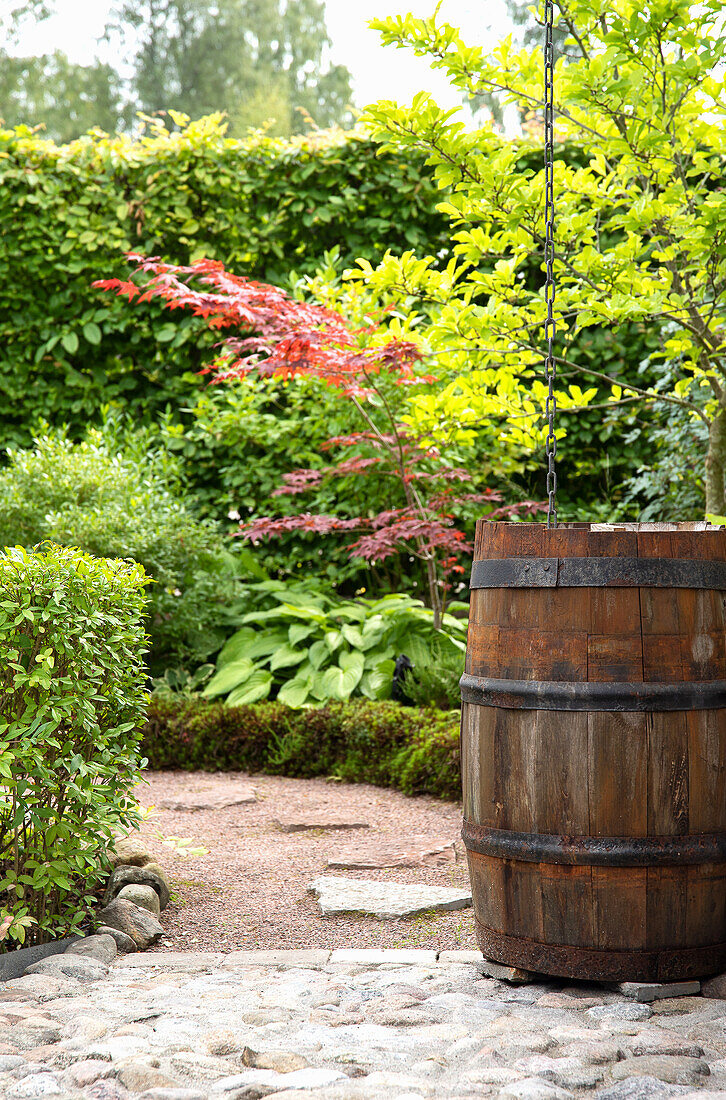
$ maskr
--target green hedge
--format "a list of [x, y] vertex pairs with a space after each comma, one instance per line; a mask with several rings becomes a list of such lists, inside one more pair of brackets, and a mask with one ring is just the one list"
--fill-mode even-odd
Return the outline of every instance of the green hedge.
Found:
[[329, 704], [317, 709], [294, 710], [273, 702], [235, 708], [193, 699], [152, 696], [143, 733], [142, 749], [151, 769], [176, 768], [191, 770], [235, 770], [306, 778], [333, 775], [350, 782], [366, 782], [396, 788], [407, 794], [427, 794], [446, 799], [460, 800], [459, 713], [403, 707], [394, 703], [361, 701]]
[[70, 423], [72, 435], [83, 434], [90, 410], [111, 402], [127, 409], [137, 418], [151, 420], [168, 405], [175, 409], [191, 403], [203, 382], [196, 374], [216, 338], [203, 321], [180, 310], [170, 314], [156, 302], [131, 310], [127, 303], [90, 287], [94, 280], [127, 274], [124, 252], [131, 250], [183, 263], [203, 255], [223, 261], [236, 272], [273, 282], [287, 282], [291, 272], [313, 273], [327, 250], [338, 247], [345, 263], [415, 247], [422, 255], [448, 248], [448, 223], [435, 209], [437, 189], [422, 159], [377, 154], [376, 144], [360, 135], [335, 132], [286, 141], [258, 136], [243, 142], [226, 139], [215, 119], [206, 119], [174, 134], [161, 129], [137, 139], [91, 135], [60, 148], [22, 128], [0, 131], [0, 391], [4, 392], [0, 429], [3, 445], [27, 446], [39, 416], [54, 425]]
[[0, 925], [10, 917], [9, 939], [0, 942], [0, 951], [20, 941], [43, 942], [77, 930], [95, 903], [94, 891], [107, 871], [107, 850], [115, 832], [135, 827], [140, 819], [132, 792], [142, 765], [138, 743], [147, 700], [143, 655], [146, 641], [143, 625], [145, 575], [140, 565], [93, 558], [76, 550], [48, 545], [31, 553], [18, 548], [0, 552], [0, 893]]

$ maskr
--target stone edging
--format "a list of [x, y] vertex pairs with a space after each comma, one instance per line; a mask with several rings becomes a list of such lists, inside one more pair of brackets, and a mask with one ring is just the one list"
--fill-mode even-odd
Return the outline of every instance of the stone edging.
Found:
[[483, 960], [482, 952], [473, 950], [445, 951], [410, 949], [294, 949], [290, 950], [249, 950], [226, 952], [154, 952], [141, 955], [128, 955], [119, 957], [115, 965], [123, 967], [185, 969], [212, 967], [231, 968], [244, 966], [319, 967], [336, 964], [372, 966], [394, 965], [481, 964]]
[[126, 838], [119, 838], [111, 850], [112, 870], [109, 876], [101, 908], [97, 914], [98, 922], [97, 934], [68, 936], [50, 943], [35, 945], [0, 954], [0, 983], [18, 978], [27, 973], [63, 973], [63, 964], [57, 960], [67, 954], [87, 959], [90, 965], [108, 966], [117, 955], [145, 950], [160, 940], [164, 930], [157, 917], [170, 901], [170, 886], [164, 870], [147, 851]]

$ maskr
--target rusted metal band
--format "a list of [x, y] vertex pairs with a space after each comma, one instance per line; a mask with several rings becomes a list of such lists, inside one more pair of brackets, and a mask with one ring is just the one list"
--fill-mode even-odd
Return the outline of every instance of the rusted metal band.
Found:
[[664, 949], [655, 951], [637, 950], [612, 950], [582, 947], [573, 945], [549, 944], [505, 934], [489, 927], [476, 919], [477, 942], [485, 957], [504, 964], [543, 974], [599, 981], [670, 981], [704, 977], [722, 972], [726, 966], [726, 942], [693, 948]]
[[592, 587], [658, 587], [726, 590], [726, 562], [699, 559], [637, 558], [611, 557], [534, 558], [530, 557], [480, 560], [473, 563], [470, 585], [471, 589], [489, 588]]
[[726, 833], [693, 834], [646, 837], [596, 837], [589, 835], [572, 836], [551, 834], [528, 833], [484, 827], [465, 820], [462, 829], [462, 838], [468, 850], [490, 857], [530, 862], [586, 866], [605, 866], [610, 867], [713, 864], [726, 863]]
[[700, 681], [684, 681], [668, 683], [628, 682], [594, 682], [519, 680], [483, 677], [464, 674], [460, 681], [462, 701], [483, 706], [533, 710], [630, 712], [655, 712], [718, 709], [726, 706], [726, 680]]

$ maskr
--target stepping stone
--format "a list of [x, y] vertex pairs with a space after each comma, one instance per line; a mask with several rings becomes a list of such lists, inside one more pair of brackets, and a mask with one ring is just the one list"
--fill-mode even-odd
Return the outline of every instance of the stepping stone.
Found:
[[470, 890], [424, 885], [413, 885], [336, 877], [321, 876], [313, 881], [309, 890], [317, 895], [322, 915], [327, 916], [357, 912], [383, 919], [396, 919], [430, 911], [458, 910], [471, 906], [472, 896]]
[[233, 791], [217, 791], [213, 789], [200, 789], [196, 791], [183, 791], [155, 803], [155, 809], [188, 812], [207, 810], [218, 810], [255, 802], [256, 798], [256, 791], [251, 785], [242, 784]]
[[285, 816], [281, 815], [273, 819], [273, 824], [284, 833], [293, 833], [314, 830], [340, 830], [369, 829], [369, 823], [365, 822], [354, 816], [346, 817], [340, 814], [323, 811], [308, 813], [297, 813], [293, 815]]
[[456, 862], [455, 845], [453, 841], [414, 837], [397, 841], [368, 842], [340, 853], [327, 861], [327, 867], [334, 869], [377, 869], [401, 867], [438, 866]]
[[648, 1003], [660, 999], [697, 995], [700, 991], [701, 985], [699, 981], [684, 981], [676, 983], [649, 983], [627, 982], [619, 983], [617, 987], [620, 993], [629, 998], [641, 1003]]

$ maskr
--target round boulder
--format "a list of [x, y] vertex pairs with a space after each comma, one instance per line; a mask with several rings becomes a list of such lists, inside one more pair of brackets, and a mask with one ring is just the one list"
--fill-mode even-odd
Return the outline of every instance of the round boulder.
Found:
[[139, 950], [144, 950], [159, 940], [163, 934], [163, 928], [157, 919], [146, 910], [128, 901], [115, 897], [109, 904], [98, 913], [99, 920], [104, 924], [123, 932], [133, 940]]
[[128, 935], [119, 929], [113, 928], [107, 925], [99, 925], [97, 932], [99, 936], [107, 935], [112, 937], [115, 942], [118, 952], [123, 954], [136, 952], [137, 948], [136, 942]]
[[104, 905], [108, 905], [120, 892], [124, 887], [136, 884], [153, 888], [159, 897], [160, 909], [163, 910], [168, 906], [170, 898], [169, 886], [165, 876], [159, 873], [149, 865], [142, 867], [128, 866], [124, 865], [116, 868], [110, 877], [104, 897]]
[[116, 839], [113, 849], [109, 853], [113, 867], [126, 865], [142, 867], [154, 861], [154, 857], [144, 848], [140, 842], [129, 837]]
[[136, 883], [132, 883], [122, 888], [116, 896], [120, 899], [125, 900], [145, 909], [154, 915], [158, 917], [160, 913], [160, 901], [159, 896], [153, 887]]
[[117, 944], [111, 935], [96, 934], [86, 937], [75, 942], [66, 949], [65, 955], [76, 955], [89, 958], [103, 964], [108, 965], [114, 960], [117, 954]]

